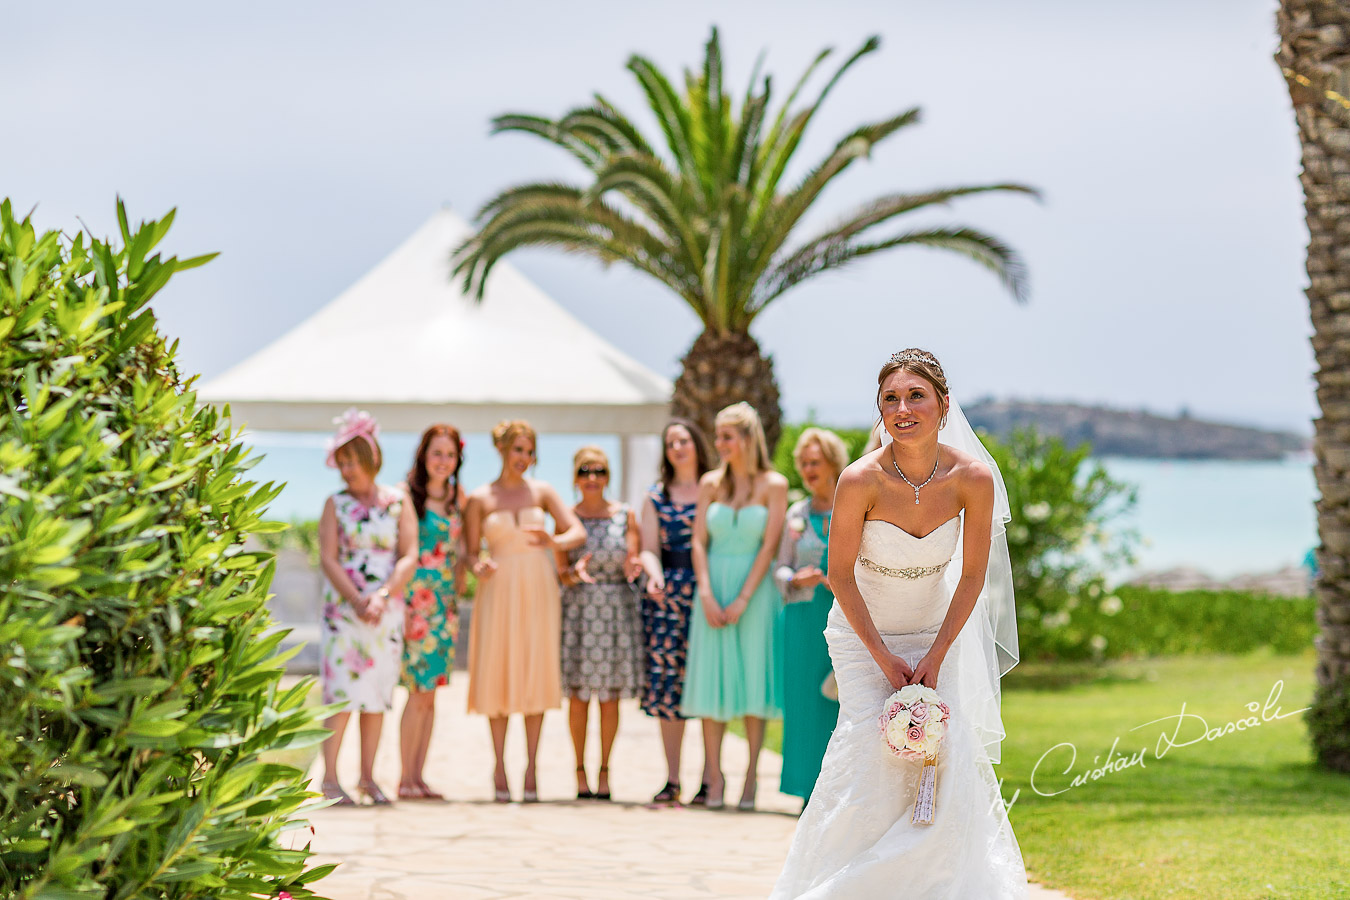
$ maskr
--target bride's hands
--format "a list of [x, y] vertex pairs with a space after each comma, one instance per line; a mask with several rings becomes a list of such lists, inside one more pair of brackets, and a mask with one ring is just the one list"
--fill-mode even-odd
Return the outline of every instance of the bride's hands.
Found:
[[901, 657], [887, 652], [885, 657], [877, 662], [894, 690], [898, 690], [907, 685], [915, 682], [914, 671]]
[[936, 690], [939, 672], [944, 656], [931, 650], [923, 657], [913, 671], [910, 683], [921, 684]]

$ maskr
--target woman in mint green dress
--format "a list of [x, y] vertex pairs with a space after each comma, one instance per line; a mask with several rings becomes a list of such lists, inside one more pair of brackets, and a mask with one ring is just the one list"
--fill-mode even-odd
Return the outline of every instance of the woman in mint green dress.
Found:
[[410, 691], [400, 724], [402, 775], [398, 791], [400, 799], [443, 799], [442, 795], [426, 784], [423, 775], [435, 714], [435, 690], [448, 684], [453, 667], [459, 586], [462, 582], [462, 497], [458, 474], [463, 462], [462, 441], [457, 428], [442, 424], [430, 426], [422, 435], [405, 487], [417, 517], [419, 538], [418, 566], [407, 588], [401, 683]]
[[703, 785], [691, 803], [719, 809], [724, 803], [725, 779], [721, 767], [721, 747], [727, 721], [743, 717], [750, 754], [739, 808], [753, 810], [757, 789], [757, 766], [767, 719], [781, 715], [781, 691], [774, 658], [776, 625], [781, 599], [769, 574], [782, 532], [787, 504], [787, 479], [771, 469], [761, 423], [753, 407], [740, 402], [721, 411], [716, 418], [716, 447], [723, 465], [700, 479], [692, 548], [699, 595], [693, 609], [682, 712], [686, 717], [703, 719], [705, 762]]
[[778, 655], [783, 692], [782, 770], [780, 792], [808, 799], [820, 773], [822, 760], [840, 712], [824, 630], [834, 598], [827, 580], [828, 559], [827, 546], [836, 482], [850, 460], [844, 442], [832, 432], [813, 427], [802, 431], [793, 451], [794, 462], [809, 495], [789, 507], [774, 578], [784, 598], [779, 631], [781, 642]]

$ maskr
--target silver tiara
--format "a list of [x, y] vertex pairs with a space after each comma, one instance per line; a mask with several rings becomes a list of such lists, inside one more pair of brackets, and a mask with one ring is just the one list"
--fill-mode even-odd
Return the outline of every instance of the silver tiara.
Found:
[[894, 354], [890, 358], [890, 362], [897, 364], [913, 361], [921, 362], [935, 366], [941, 371], [941, 366], [937, 359], [927, 352], [901, 351]]

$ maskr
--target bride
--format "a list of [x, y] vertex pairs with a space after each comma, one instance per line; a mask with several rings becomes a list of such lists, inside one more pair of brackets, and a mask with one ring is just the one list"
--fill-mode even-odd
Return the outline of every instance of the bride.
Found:
[[[850, 465], [840, 476], [829, 542], [830, 583], [836, 598], [825, 631], [838, 685], [840, 712], [818, 782], [804, 811], [772, 898], [906, 897], [927, 900], [1000, 900], [1026, 897], [1026, 874], [991, 765], [998, 760], [1003, 730], [999, 709], [999, 677], [1017, 661], [1016, 630], [1005, 526], [1010, 517], [1006, 490], [995, 465], [948, 394], [946, 378], [937, 359], [925, 350], [909, 349], [893, 355], [879, 372], [877, 399], [884, 445]], [[907, 683], [934, 687], [951, 709], [951, 722], [938, 754], [935, 810], [931, 826], [910, 824], [920, 764], [891, 756], [884, 748], [877, 723], [887, 696]]]

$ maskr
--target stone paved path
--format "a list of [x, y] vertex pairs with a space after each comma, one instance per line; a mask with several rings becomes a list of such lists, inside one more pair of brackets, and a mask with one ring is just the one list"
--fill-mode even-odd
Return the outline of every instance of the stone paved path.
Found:
[[[575, 801], [574, 762], [563, 711], [546, 713], [539, 763], [540, 804], [492, 803], [492, 753], [486, 719], [465, 715], [466, 675], [456, 671], [449, 688], [441, 691], [426, 779], [450, 798], [447, 802], [400, 802], [390, 807], [328, 808], [314, 815], [316, 863], [341, 862], [339, 869], [315, 887], [334, 900], [467, 900], [509, 898], [631, 898], [765, 898], [778, 872], [795, 827], [800, 800], [777, 793], [779, 757], [766, 752], [761, 761], [757, 813], [646, 807], [646, 803], [665, 780], [657, 725], [628, 701], [622, 705], [621, 726], [611, 760], [613, 803]], [[399, 775], [396, 714], [387, 716], [376, 768], [378, 782], [393, 797]], [[729, 734], [724, 754], [729, 801], [739, 797], [747, 754], [744, 742]], [[513, 795], [518, 801], [524, 762], [524, 728], [513, 718], [508, 738], [508, 767]], [[687, 729], [682, 777], [686, 798], [698, 783], [702, 754], [697, 726]], [[350, 791], [357, 774], [357, 740], [353, 721], [342, 749], [340, 772]], [[593, 781], [599, 743], [593, 714], [589, 769]], [[1033, 886], [1032, 900], [1069, 900], [1064, 894]], [[311, 773], [316, 791], [321, 772], [318, 762]]]

